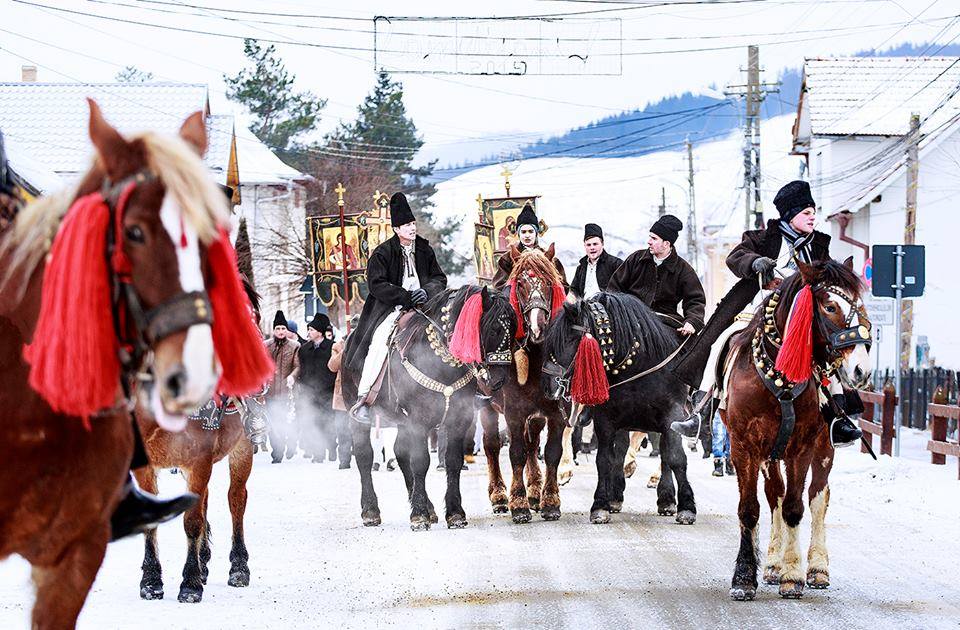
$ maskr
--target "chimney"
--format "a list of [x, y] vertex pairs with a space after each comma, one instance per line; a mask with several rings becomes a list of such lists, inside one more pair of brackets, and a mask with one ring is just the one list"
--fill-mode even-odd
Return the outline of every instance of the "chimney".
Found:
[[37, 82], [37, 67], [32, 65], [23, 65], [21, 68], [21, 78], [22, 82]]

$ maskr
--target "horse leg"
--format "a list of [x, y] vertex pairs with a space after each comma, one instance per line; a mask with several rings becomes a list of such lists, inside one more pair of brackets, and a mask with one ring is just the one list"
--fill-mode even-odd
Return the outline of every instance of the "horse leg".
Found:
[[516, 418], [512, 419], [508, 418], [508, 426], [510, 433], [509, 453], [512, 471], [509, 504], [513, 522], [518, 524], [530, 522], [531, 518], [530, 505], [527, 498], [527, 493], [524, 484], [524, 467], [526, 463], [528, 443], [525, 434], [526, 421]]
[[598, 477], [593, 504], [590, 511], [590, 522], [596, 524], [605, 524], [611, 522], [609, 507], [612, 478], [612, 465], [621, 466], [613, 458], [613, 446], [615, 431], [607, 422], [601, 422], [595, 417], [593, 426], [598, 440], [596, 455], [596, 464]]
[[208, 461], [184, 470], [187, 480], [188, 489], [200, 497], [199, 501], [184, 514], [184, 527], [187, 538], [187, 555], [183, 571], [178, 600], [183, 603], [197, 603], [202, 600], [203, 588], [202, 570], [200, 552], [205, 534], [206, 517], [205, 510], [208, 494], [208, 484], [212, 468], [212, 463]]
[[567, 424], [562, 415], [554, 413], [548, 418], [547, 425], [548, 433], [544, 450], [545, 470], [545, 480], [542, 492], [541, 507], [541, 516], [544, 520], [553, 521], [557, 520], [561, 517], [558, 475], [558, 469], [562, 456], [565, 431]]
[[540, 437], [547, 420], [541, 416], [528, 419], [526, 435], [527, 440], [526, 459], [526, 469], [527, 479], [526, 487], [528, 502], [532, 511], [540, 511], [540, 502], [543, 485], [543, 478], [538, 459], [538, 455], [540, 443]]
[[629, 446], [624, 461], [624, 472], [625, 478], [631, 478], [636, 471], [637, 465], [636, 459], [640, 450], [642, 441], [646, 437], [646, 433], [639, 431], [631, 431], [629, 434]]
[[31, 629], [46, 629], [74, 628], [79, 614], [103, 560], [109, 536], [109, 522], [105, 522], [88, 535], [80, 535], [57, 560], [56, 565], [33, 568], [32, 576], [36, 589], [36, 597], [32, 612]]
[[[161, 568], [158, 551], [157, 532], [155, 528], [144, 533], [144, 557], [142, 565], [142, 578], [140, 584], [140, 598], [147, 600], [162, 599], [164, 595]], [[158, 490], [157, 483], [156, 470], [149, 466], [136, 469], [134, 473], [137, 483], [143, 491], [156, 495]]]
[[235, 587], [245, 587], [249, 585], [250, 579], [250, 572], [248, 564], [249, 555], [245, 544], [244, 529], [244, 518], [248, 495], [246, 485], [252, 469], [253, 459], [252, 445], [246, 438], [241, 436], [229, 455], [230, 483], [228, 494], [228, 499], [232, 520], [232, 545], [229, 558], [231, 564], [228, 581], [228, 585]]
[[[453, 529], [465, 528], [468, 524], [462, 504], [460, 489], [461, 470], [464, 462], [464, 451], [465, 433], [468, 423], [450, 422], [449, 427], [450, 431], [447, 437], [447, 446], [445, 456], [445, 464], [447, 487], [445, 497], [445, 517], [448, 528]], [[465, 417], [459, 414], [454, 416], [452, 413], [448, 420], [452, 417]]]
[[409, 451], [413, 484], [410, 501], [411, 505], [410, 526], [413, 531], [425, 531], [430, 529], [431, 522], [430, 507], [425, 485], [425, 479], [430, 463], [430, 459], [426, 431], [419, 425], [408, 426], [407, 445]]
[[[663, 450], [661, 450], [659, 455], [660, 459], [660, 464], [659, 477], [656, 483], [657, 493], [657, 499], [658, 515], [671, 516], [677, 514], [676, 492], [673, 475], [671, 470], [667, 462], [667, 458], [663, 456]], [[653, 482], [653, 478], [658, 475], [655, 472], [648, 483], [648, 488]], [[660, 443], [665, 447], [670, 442], [664, 442], [661, 437]]]
[[784, 534], [783, 553], [783, 567], [780, 577], [780, 597], [795, 599], [802, 596], [806, 576], [803, 569], [799, 541], [799, 527], [804, 511], [804, 490], [807, 473], [810, 467], [812, 456], [812, 448], [807, 448], [805, 452], [795, 453], [786, 459], [786, 490], [783, 506]]
[[483, 428], [483, 447], [487, 462], [488, 480], [488, 495], [494, 513], [499, 514], [508, 512], [508, 499], [499, 460], [500, 451], [502, 446], [499, 430], [498, 415], [492, 406], [485, 406], [478, 411], [481, 424]]
[[758, 539], [759, 504], [757, 493], [759, 466], [757, 458], [749, 453], [742, 452], [734, 442], [731, 446], [731, 452], [738, 475], [739, 497], [738, 515], [740, 522], [740, 544], [730, 591], [731, 598], [738, 601], [753, 600], [756, 596], [759, 546]]
[[764, 478], [764, 490], [771, 513], [771, 530], [763, 577], [765, 583], [770, 585], [779, 584], [783, 561], [783, 504], [785, 492], [785, 487], [781, 470], [781, 462], [766, 462], [760, 467]]
[[200, 563], [201, 575], [202, 584], [206, 585], [208, 580], [209, 572], [208, 565], [209, 561], [212, 556], [211, 544], [210, 543], [212, 534], [209, 521], [207, 520], [209, 494], [204, 496], [203, 514], [204, 522], [198, 555]]
[[[626, 483], [626, 477], [623, 464], [611, 468], [611, 479], [609, 509], [610, 513], [621, 513], [624, 501], [624, 494]], [[622, 430], [618, 430], [614, 436], [612, 458], [613, 462], [624, 462], [630, 445], [629, 432]]]
[[822, 432], [818, 439], [811, 465], [811, 483], [808, 496], [811, 514], [811, 540], [808, 552], [807, 586], [817, 589], [823, 589], [829, 587], [829, 557], [826, 543], [825, 518], [829, 503], [830, 495], [828, 479], [833, 463], [833, 450], [827, 438], [826, 432]]
[[[414, 477], [411, 466], [411, 445], [416, 438], [410, 434], [409, 429], [402, 426], [398, 430], [397, 436], [393, 448], [393, 453], [403, 476], [408, 496], [408, 501], [411, 500], [414, 483]], [[434, 506], [427, 496], [427, 506], [431, 524], [436, 524], [439, 520]]]
[[575, 435], [574, 430], [564, 421], [562, 436], [562, 453], [558, 468], [558, 483], [560, 486], [565, 485], [571, 480], [573, 474], [574, 458], [573, 439]]
[[372, 467], [374, 459], [374, 454], [371, 441], [370, 427], [351, 420], [354, 455], [361, 481], [361, 517], [364, 526], [379, 526], [381, 522], [380, 512], [372, 478]]
[[690, 525], [696, 522], [696, 506], [693, 490], [687, 476], [687, 457], [683, 447], [682, 437], [671, 429], [661, 435], [661, 457], [663, 464], [661, 477], [675, 477], [677, 486], [677, 508], [676, 523]]

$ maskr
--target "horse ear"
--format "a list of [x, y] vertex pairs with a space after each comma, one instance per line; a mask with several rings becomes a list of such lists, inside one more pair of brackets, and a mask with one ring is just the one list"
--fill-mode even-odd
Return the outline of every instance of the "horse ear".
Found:
[[180, 129], [179, 133], [180, 137], [193, 147], [197, 151], [198, 155], [203, 156], [207, 148], [207, 143], [208, 139], [204, 122], [202, 112], [198, 111], [192, 114], [185, 120]]
[[122, 159], [129, 149], [129, 145], [114, 127], [105, 120], [97, 103], [92, 98], [86, 98], [90, 109], [89, 126], [89, 132], [90, 138], [96, 150], [101, 164], [109, 177], [114, 178], [118, 177], [122, 168]]
[[509, 252], [510, 257], [512, 262], [515, 262], [520, 256], [520, 251], [515, 244], [511, 244]]
[[546, 255], [548, 259], [552, 261], [554, 259], [555, 255], [555, 243], [551, 243], [547, 250], [546, 251]]
[[483, 309], [486, 312], [492, 305], [492, 300], [487, 286], [483, 286], [480, 291]]
[[813, 265], [808, 265], [798, 260], [798, 269], [805, 284], [809, 284], [811, 285], [816, 283], [818, 274], [816, 269]]
[[849, 256], [844, 260], [843, 265], [846, 267], [851, 271], [853, 271], [853, 256]]

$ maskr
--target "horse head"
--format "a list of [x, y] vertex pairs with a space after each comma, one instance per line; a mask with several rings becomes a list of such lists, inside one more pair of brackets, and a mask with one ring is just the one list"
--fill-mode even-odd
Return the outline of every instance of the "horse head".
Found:
[[460, 291], [459, 310], [450, 344], [450, 352], [460, 361], [481, 366], [478, 385], [484, 395], [491, 396], [501, 389], [508, 375], [512, 359], [511, 347], [517, 326], [513, 310], [507, 297], [482, 286], [479, 290], [469, 287]]
[[514, 244], [509, 253], [514, 263], [510, 278], [510, 299], [518, 319], [517, 339], [526, 336], [529, 343], [537, 344], [542, 343], [547, 326], [560, 309], [565, 299], [562, 279], [553, 262], [555, 253], [554, 244], [544, 252], [536, 248], [528, 248], [521, 252]]
[[251, 317], [250, 306], [237, 271], [235, 253], [227, 235], [229, 214], [222, 191], [211, 180], [200, 158], [207, 146], [206, 126], [200, 111], [188, 117], [175, 138], [147, 133], [126, 139], [104, 119], [97, 104], [90, 99], [89, 134], [96, 152], [96, 163], [83, 180], [56, 233], [44, 274], [42, 303], [34, 337], [25, 354], [31, 365], [30, 384], [58, 411], [84, 417], [115, 404], [118, 386], [144, 367], [152, 371], [153, 385], [148, 406], [166, 428], [183, 428], [186, 416], [211, 397], [215, 388], [225, 394], [244, 394], [259, 388], [272, 367]]

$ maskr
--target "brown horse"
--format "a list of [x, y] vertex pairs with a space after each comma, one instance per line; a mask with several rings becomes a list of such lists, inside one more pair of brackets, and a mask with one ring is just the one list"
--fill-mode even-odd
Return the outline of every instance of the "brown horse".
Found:
[[[495, 513], [504, 513], [509, 505], [514, 523], [526, 523], [531, 521], [531, 510], [539, 510], [544, 520], [557, 520], [561, 517], [558, 478], [558, 467], [561, 459], [566, 421], [559, 403], [546, 397], [540, 384], [544, 355], [542, 344], [547, 326], [563, 304], [564, 292], [560, 275], [553, 263], [554, 249], [552, 244], [545, 253], [532, 247], [520, 253], [514, 246], [509, 253], [514, 262], [509, 284], [511, 302], [522, 325], [518, 326], [515, 360], [503, 389], [503, 410], [510, 436], [511, 486], [508, 500], [499, 464], [500, 440], [495, 411], [489, 408], [481, 411], [480, 418], [484, 431], [484, 449], [488, 463], [489, 497]], [[543, 454], [546, 466], [545, 480], [538, 462], [540, 434], [547, 427], [547, 439]], [[524, 467], [528, 478], [524, 484]]]
[[[4, 444], [7, 465], [0, 467], [0, 559], [16, 552], [32, 564], [36, 591], [32, 628], [72, 628], [102, 561], [111, 532], [110, 519], [128, 475], [133, 446], [129, 393], [137, 373], [150, 367], [154, 378], [149, 403], [166, 426], [183, 426], [186, 414], [208, 398], [217, 381], [217, 357], [226, 364], [219, 341], [225, 333], [232, 342], [245, 333], [229, 322], [223, 307], [236, 305], [239, 279], [223, 271], [235, 256], [222, 228], [228, 224], [224, 200], [199, 158], [207, 142], [201, 113], [188, 117], [178, 138], [162, 138], [148, 133], [126, 140], [104, 120], [97, 105], [91, 101], [89, 127], [98, 160], [71, 193], [27, 206], [0, 240], [0, 443]], [[251, 374], [227, 369], [222, 375], [221, 385], [249, 387]]]
[[[861, 285], [850, 260], [843, 264], [831, 261], [804, 266], [766, 299], [749, 327], [734, 339], [726, 368], [727, 400], [721, 415], [730, 433], [731, 453], [739, 483], [740, 546], [730, 593], [734, 600], [752, 600], [756, 594], [759, 550], [757, 538], [759, 510], [757, 493], [758, 477], [761, 471], [772, 518], [771, 537], [764, 578], [769, 583], [778, 583], [782, 598], [800, 598], [805, 583], [814, 588], [825, 588], [829, 583], [828, 558], [825, 540], [824, 520], [829, 498], [828, 478], [834, 459], [827, 426], [821, 415], [821, 402], [830, 380], [867, 365], [871, 328], [860, 298]], [[813, 471], [808, 495], [813, 521], [806, 576], [803, 571], [797, 532], [804, 510], [803, 495], [808, 472]], [[790, 434], [791, 414], [796, 418]]]

